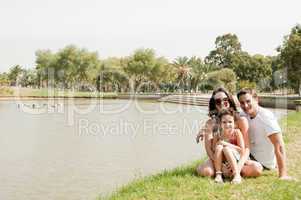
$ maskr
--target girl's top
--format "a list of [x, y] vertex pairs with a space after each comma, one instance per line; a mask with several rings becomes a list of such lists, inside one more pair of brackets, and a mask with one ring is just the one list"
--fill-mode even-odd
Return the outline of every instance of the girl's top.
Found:
[[238, 145], [237, 138], [237, 130], [235, 129], [231, 135], [231, 136], [228, 140], [228, 142], [234, 145]]

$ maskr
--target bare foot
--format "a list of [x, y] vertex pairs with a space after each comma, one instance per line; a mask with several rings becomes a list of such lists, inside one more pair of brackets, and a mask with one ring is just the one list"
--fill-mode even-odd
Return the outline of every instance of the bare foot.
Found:
[[218, 183], [223, 183], [223, 180], [221, 175], [217, 175], [215, 178], [215, 182]]
[[236, 177], [235, 175], [231, 182], [233, 184], [237, 184], [241, 183], [242, 179], [240, 175], [236, 175]]

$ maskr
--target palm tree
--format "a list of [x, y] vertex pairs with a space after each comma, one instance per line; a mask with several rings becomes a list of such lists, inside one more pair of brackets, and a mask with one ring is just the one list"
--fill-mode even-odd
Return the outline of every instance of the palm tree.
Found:
[[14, 66], [9, 69], [8, 78], [10, 82], [10, 83], [12, 86], [16, 86], [17, 82], [18, 82], [18, 78], [21, 76], [24, 71], [24, 70], [21, 66], [17, 65]]
[[196, 91], [194, 92], [198, 92], [198, 87], [200, 83], [205, 81], [207, 79], [208, 75], [208, 73], [214, 70], [214, 68], [213, 66], [209, 64], [205, 64], [201, 58], [193, 56], [189, 59], [188, 63], [192, 70], [191, 69], [192, 79], [192, 88]]
[[184, 87], [187, 86], [187, 81], [191, 79], [192, 75], [192, 69], [189, 65], [189, 58], [185, 56], [186, 57], [178, 57], [173, 61], [173, 65], [176, 69], [178, 84], [178, 85], [184, 92]]

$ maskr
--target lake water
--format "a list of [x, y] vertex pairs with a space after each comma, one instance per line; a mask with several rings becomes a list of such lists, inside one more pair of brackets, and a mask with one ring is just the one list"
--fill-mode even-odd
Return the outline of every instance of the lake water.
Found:
[[204, 150], [200, 145], [195, 143], [195, 136], [199, 127], [207, 118], [207, 107], [201, 107], [145, 101], [113, 100], [96, 101], [86, 100], [79, 100], [60, 102], [38, 100], [18, 102], [12, 101], [0, 101], [0, 121], [1, 125], [0, 140], [0, 199], [9, 200], [29, 199], [34, 200], [73, 200], [94, 199], [100, 194], [106, 194], [136, 178], [156, 173], [165, 169], [170, 169], [201, 158], [204, 154]]

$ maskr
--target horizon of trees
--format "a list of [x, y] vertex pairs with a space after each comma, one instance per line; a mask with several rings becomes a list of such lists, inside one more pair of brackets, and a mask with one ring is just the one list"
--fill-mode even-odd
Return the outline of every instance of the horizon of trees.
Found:
[[71, 45], [65, 47], [57, 52], [53, 52], [49, 50], [38, 50], [35, 52], [36, 58], [36, 66], [31, 69], [24, 69], [21, 65], [16, 65], [10, 68], [8, 72], [0, 73], [0, 85], [18, 86], [39, 88], [44, 87], [54, 87], [62, 89], [69, 89], [81, 91], [124, 92], [173, 92], [177, 91], [188, 92], [194, 92], [210, 90], [220, 86], [224, 87], [233, 92], [237, 89], [245, 87], [250, 87], [255, 88], [261, 91], [271, 91], [283, 88], [293, 89], [295, 93], [301, 94], [301, 25], [296, 25], [291, 29], [291, 33], [284, 37], [282, 44], [277, 47], [278, 55], [274, 56], [266, 56], [258, 54], [252, 55], [242, 49], [239, 39], [235, 34], [228, 33], [217, 37], [215, 41], [215, 47], [204, 59], [195, 56], [189, 57], [184, 56], [176, 58], [170, 62], [165, 57], [158, 57], [153, 49], [137, 49], [131, 55], [124, 57], [110, 57], [106, 59], [100, 59], [97, 52], [93, 52]]

